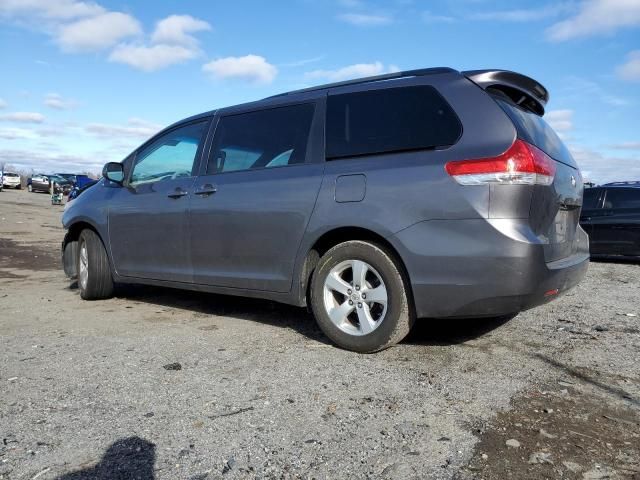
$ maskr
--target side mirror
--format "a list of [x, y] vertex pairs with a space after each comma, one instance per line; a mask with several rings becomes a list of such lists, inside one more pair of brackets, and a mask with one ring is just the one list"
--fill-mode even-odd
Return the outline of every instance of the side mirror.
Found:
[[116, 183], [122, 184], [124, 180], [124, 168], [122, 164], [117, 162], [108, 162], [103, 168], [102, 174], [104, 178]]

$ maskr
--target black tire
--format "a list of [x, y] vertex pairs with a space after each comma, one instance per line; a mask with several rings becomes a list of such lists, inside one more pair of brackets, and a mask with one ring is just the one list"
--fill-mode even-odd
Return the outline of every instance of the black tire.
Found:
[[[85, 300], [96, 300], [109, 298], [113, 295], [114, 287], [110, 265], [105, 248], [100, 238], [93, 230], [85, 229], [80, 234], [78, 242], [78, 256], [77, 260], [78, 282], [81, 297]], [[87, 275], [86, 282], [81, 279], [81, 257], [83, 253], [83, 246], [86, 246], [87, 260]]]
[[[414, 322], [413, 308], [409, 305], [410, 291], [402, 268], [394, 255], [385, 248], [375, 244], [363, 241], [347, 241], [332, 248], [321, 258], [313, 274], [310, 292], [312, 309], [319, 326], [326, 335], [339, 347], [362, 353], [371, 353], [385, 349], [401, 341], [410, 331]], [[324, 303], [324, 289], [325, 281], [331, 270], [344, 262], [352, 260], [365, 262], [376, 271], [384, 283], [387, 294], [387, 304], [386, 311], [377, 327], [371, 332], [359, 335], [347, 333], [336, 325], [330, 318]]]

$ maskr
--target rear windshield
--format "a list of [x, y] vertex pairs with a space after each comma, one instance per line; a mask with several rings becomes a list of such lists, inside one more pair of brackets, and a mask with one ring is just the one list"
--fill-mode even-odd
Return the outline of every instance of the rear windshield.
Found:
[[554, 159], [573, 167], [577, 168], [575, 161], [567, 148], [552, 128], [547, 123], [543, 118], [534, 113], [525, 110], [519, 107], [507, 100], [494, 96], [495, 99], [511, 119], [517, 129], [518, 137], [542, 150], [548, 155]]
[[343, 94], [329, 95], [327, 104], [326, 147], [326, 155], [328, 159], [411, 150], [428, 149], [449, 146], [455, 144], [462, 132], [460, 121], [452, 109], [441, 95], [431, 86], [413, 86], [407, 87], [391, 88]]

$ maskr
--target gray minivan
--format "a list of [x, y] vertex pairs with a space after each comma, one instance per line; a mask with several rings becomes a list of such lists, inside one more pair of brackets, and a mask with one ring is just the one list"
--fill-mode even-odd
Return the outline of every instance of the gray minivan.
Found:
[[62, 249], [65, 273], [78, 281], [81, 297], [88, 300], [110, 297], [115, 283], [139, 283], [270, 299], [300, 306], [310, 305], [322, 330], [337, 346], [361, 352], [373, 352], [397, 343], [407, 335], [416, 318], [484, 317], [514, 314], [549, 301], [578, 283], [586, 273], [589, 255], [588, 235], [578, 226], [583, 193], [582, 176], [570, 153], [543, 118], [548, 91], [533, 79], [513, 72], [497, 70], [459, 72], [446, 67], [382, 75], [291, 92], [242, 105], [218, 109], [182, 120], [160, 132], [119, 163], [106, 164], [101, 182], [69, 205], [62, 218], [66, 233]]

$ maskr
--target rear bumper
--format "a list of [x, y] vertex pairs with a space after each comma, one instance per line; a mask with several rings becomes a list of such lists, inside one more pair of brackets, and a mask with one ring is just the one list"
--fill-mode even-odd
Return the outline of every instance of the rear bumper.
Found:
[[470, 220], [441, 220], [422, 222], [400, 232], [389, 239], [398, 250], [407, 268], [412, 289], [417, 316], [438, 318], [453, 317], [475, 317], [507, 315], [531, 308], [556, 298], [580, 282], [586, 273], [589, 261], [589, 247], [587, 234], [580, 227], [572, 254], [564, 259], [547, 263], [544, 254], [544, 241], [534, 235], [523, 220], [498, 220], [474, 219]]

